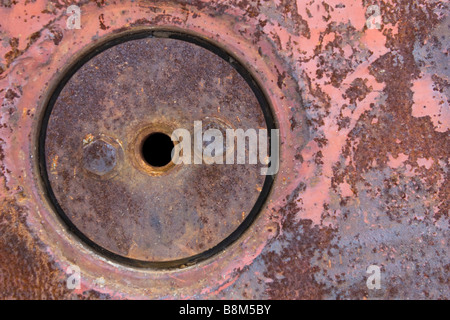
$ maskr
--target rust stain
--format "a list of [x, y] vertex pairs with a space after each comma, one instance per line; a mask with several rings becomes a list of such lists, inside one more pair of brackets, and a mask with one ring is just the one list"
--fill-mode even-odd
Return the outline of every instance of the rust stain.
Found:
[[[2, 298], [175, 298], [367, 299], [449, 299], [448, 229], [450, 204], [449, 161], [448, 3], [443, 1], [407, 0], [371, 1], [330, 0], [320, 1], [225, 1], [164, 2], [130, 1], [111, 3], [104, 1], [79, 1], [83, 14], [83, 28], [81, 33], [65, 29], [66, 5], [57, 1], [5, 2], [0, 9], [1, 33], [0, 91], [3, 98], [0, 125], [1, 199], [0, 258], [0, 278]], [[242, 239], [234, 249], [207, 263], [165, 274], [148, 271], [145, 278], [124, 267], [101, 262], [88, 252], [81, 253], [76, 242], [68, 238], [53, 219], [52, 212], [45, 206], [33, 179], [30, 138], [48, 86], [73, 55], [101, 37], [129, 29], [143, 26], [168, 26], [190, 30], [224, 45], [244, 61], [264, 87], [280, 126], [282, 145], [280, 171], [267, 206], [253, 226], [254, 232]], [[64, 288], [64, 267], [76, 260], [85, 275], [82, 289], [75, 292]], [[383, 276], [382, 289], [376, 291], [366, 288], [367, 266], [380, 265]], [[376, 21], [367, 8], [376, 4], [381, 12], [380, 28], [368, 29], [367, 20]], [[215, 105], [218, 115], [226, 111], [223, 107]], [[222, 77], [214, 82], [228, 83], [229, 79]], [[204, 88], [209, 84], [201, 81], [197, 88]], [[132, 290], [122, 279], [135, 286]]]

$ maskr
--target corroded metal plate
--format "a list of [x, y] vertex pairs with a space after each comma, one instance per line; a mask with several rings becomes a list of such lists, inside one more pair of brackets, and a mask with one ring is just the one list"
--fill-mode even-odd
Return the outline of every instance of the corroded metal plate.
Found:
[[179, 34], [157, 37], [151, 32], [114, 40], [88, 54], [66, 75], [50, 101], [42, 132], [42, 154], [49, 192], [57, 211], [76, 234], [92, 246], [125, 262], [152, 265], [182, 264], [206, 256], [224, 248], [246, 228], [257, 213], [264, 198], [261, 194], [267, 177], [260, 174], [261, 164], [191, 164], [169, 165], [161, 170], [147, 165], [139, 149], [150, 133], [159, 132], [169, 135], [177, 128], [187, 129], [194, 138], [194, 121], [202, 121], [204, 129], [267, 129], [265, 114], [256, 94], [246, 80], [232, 64], [210, 50], [220, 50], [196, 42], [191, 36], [186, 40]]

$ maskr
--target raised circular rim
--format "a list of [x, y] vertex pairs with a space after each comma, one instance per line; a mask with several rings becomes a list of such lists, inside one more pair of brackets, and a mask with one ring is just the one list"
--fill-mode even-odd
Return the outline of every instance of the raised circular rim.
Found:
[[[271, 175], [266, 176], [262, 189], [251, 211], [240, 225], [227, 237], [210, 249], [189, 257], [168, 261], [146, 261], [126, 257], [105, 249], [87, 237], [68, 217], [61, 208], [53, 191], [48, 176], [45, 149], [46, 130], [53, 107], [60, 93], [70, 79], [81, 67], [95, 56], [116, 45], [129, 41], [146, 38], [166, 38], [184, 41], [197, 45], [214, 53], [230, 64], [244, 79], [250, 87], [255, 95], [262, 110], [268, 130], [277, 129], [276, 122], [268, 101], [264, 93], [251, 73], [233, 55], [204, 38], [188, 33], [161, 28], [148, 30], [138, 30], [122, 35], [118, 35], [92, 48], [73, 63], [59, 78], [56, 85], [50, 93], [48, 101], [44, 106], [43, 116], [38, 126], [38, 168], [40, 177], [50, 204], [53, 210], [64, 223], [70, 233], [104, 257], [128, 266], [143, 268], [166, 269], [178, 268], [193, 265], [208, 259], [221, 252], [234, 243], [249, 229], [258, 216], [266, 201], [271, 190], [275, 177]], [[271, 142], [269, 137], [269, 151]]]

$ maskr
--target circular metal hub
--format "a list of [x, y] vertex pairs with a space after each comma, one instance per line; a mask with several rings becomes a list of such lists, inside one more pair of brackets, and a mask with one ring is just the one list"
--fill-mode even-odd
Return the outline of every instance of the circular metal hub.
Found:
[[[227, 129], [272, 129], [274, 125], [266, 102], [260, 90], [246, 71], [223, 51], [202, 40], [187, 35], [172, 33], [146, 32], [112, 40], [88, 53], [67, 72], [50, 99], [42, 125], [40, 148], [43, 177], [51, 200], [56, 210], [73, 232], [88, 244], [103, 253], [120, 261], [140, 266], [179, 266], [204, 259], [222, 250], [240, 236], [249, 226], [259, 211], [270, 188], [273, 177], [260, 175], [262, 164], [174, 164], [171, 160], [171, 153], [174, 143], [170, 138], [173, 131], [180, 128], [187, 129], [194, 138], [194, 121], [202, 121], [204, 131], [213, 128], [225, 133]], [[201, 151], [192, 144], [193, 157]]]

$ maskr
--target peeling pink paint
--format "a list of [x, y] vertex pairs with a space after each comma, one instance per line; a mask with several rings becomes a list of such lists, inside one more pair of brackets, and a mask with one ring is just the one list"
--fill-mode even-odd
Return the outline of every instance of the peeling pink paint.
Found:
[[391, 154], [388, 155], [389, 159], [388, 163], [386, 164], [392, 168], [396, 169], [400, 167], [404, 164], [405, 161], [409, 159], [409, 156], [403, 153], [399, 153], [397, 157], [394, 158]]
[[349, 197], [354, 195], [353, 191], [351, 190], [351, 186], [347, 183], [341, 183], [339, 186], [342, 198], [343, 197]]
[[[380, 63], [382, 68], [390, 69], [389, 55], [401, 56], [419, 39], [405, 39], [403, 10], [416, 10], [408, 3], [404, 5], [394, 1], [382, 1], [383, 9], [391, 13], [383, 21], [383, 30], [369, 30], [365, 28], [367, 3], [352, 0], [302, 1], [199, 1], [191, 5], [168, 2], [124, 1], [116, 3], [82, 2], [82, 32], [65, 29], [65, 5], [49, 14], [41, 11], [54, 9], [49, 1], [18, 2], [11, 8], [0, 8], [0, 16], [3, 45], [0, 50], [5, 71], [0, 77], [1, 87], [22, 92], [19, 99], [4, 99], [4, 109], [15, 108], [15, 119], [6, 112], [2, 114], [2, 140], [0, 145], [7, 156], [1, 163], [5, 168], [5, 186], [12, 188], [7, 192], [0, 187], [1, 197], [14, 196], [27, 210], [27, 221], [43, 243], [60, 243], [45, 250], [59, 268], [74, 260], [87, 268], [79, 294], [91, 289], [116, 297], [141, 298], [156, 297], [168, 299], [179, 297], [190, 299], [206, 296], [214, 297], [239, 285], [239, 274], [248, 272], [266, 285], [278, 283], [277, 276], [295, 277], [280, 272], [267, 276], [268, 269], [253, 270], [254, 261], [264, 254], [267, 243], [262, 225], [268, 222], [280, 226], [279, 234], [283, 235], [282, 216], [277, 210], [299, 185], [305, 188], [288, 204], [298, 221], [310, 219], [315, 230], [324, 231], [324, 216], [332, 211], [337, 220], [347, 214], [348, 207], [324, 209], [340, 201], [348, 201], [352, 205], [359, 202], [358, 194], [359, 188], [352, 179], [352, 170], [362, 172], [367, 169], [381, 178], [387, 154], [387, 165], [394, 169], [400, 168], [398, 176], [416, 181], [428, 187], [426, 180], [431, 177], [435, 186], [447, 184], [445, 174], [429, 172], [442, 172], [447, 160], [425, 150], [408, 150], [408, 137], [393, 138], [387, 148], [380, 147], [380, 156], [369, 157], [362, 171], [357, 168], [357, 149], [369, 146], [355, 129], [367, 129], [366, 134], [372, 134], [386, 124], [385, 111], [389, 113], [386, 98], [395, 99], [409, 106], [410, 97], [388, 95], [381, 75], [392, 74], [392, 70], [373, 70], [374, 65], [387, 58], [388, 62]], [[45, 88], [56, 72], [70, 60], [70, 56], [96, 39], [132, 25], [143, 26], [170, 26], [188, 29], [225, 45], [250, 66], [273, 99], [282, 134], [282, 164], [268, 208], [254, 227], [253, 234], [211, 262], [164, 274], [142, 272], [111, 264], [92, 256], [74, 242], [69, 243], [55, 221], [48, 219], [37, 201], [30, 200], [35, 193], [30, 186], [29, 136], [31, 119], [29, 112], [36, 116], [40, 106], [36, 103], [45, 93]], [[404, 85], [414, 93], [411, 114], [418, 118], [429, 117], [437, 132], [449, 130], [449, 105], [445, 95], [439, 92], [431, 75], [423, 74], [421, 78]], [[392, 204], [401, 206], [402, 202], [417, 196], [435, 215], [444, 210], [443, 197], [437, 193], [424, 196], [415, 191], [405, 195], [403, 201], [395, 195]], [[5, 54], [13, 52], [9, 40], [14, 37], [19, 39], [17, 49], [21, 52], [8, 67]], [[373, 211], [364, 209], [359, 211], [365, 224], [376, 229], [379, 225], [373, 222]], [[290, 121], [304, 106], [312, 123]], [[320, 266], [328, 271], [336, 266], [336, 260], [321, 255]], [[300, 105], [300, 99], [293, 99], [286, 94], [298, 85], [306, 106]], [[104, 288], [96, 288], [94, 274], [104, 274], [109, 277]], [[62, 30], [63, 38], [60, 44], [54, 44], [55, 34], [46, 25]], [[305, 138], [297, 131], [300, 126], [308, 126], [312, 138]], [[27, 197], [19, 198], [14, 188], [23, 185]], [[394, 250], [381, 249], [379, 253], [392, 258]], [[352, 36], [346, 43], [338, 44], [347, 31]], [[331, 73], [336, 70], [344, 72], [333, 82]], [[99, 26], [99, 13], [104, 14], [103, 20], [106, 30]], [[341, 230], [352, 231], [352, 225], [337, 225]], [[436, 223], [444, 229], [448, 220], [442, 219]], [[369, 147], [383, 145], [384, 141], [374, 141]], [[426, 214], [415, 214], [417, 220], [425, 220]], [[348, 267], [349, 272], [359, 269], [356, 263]], [[372, 192], [379, 198], [386, 190]], [[408, 44], [408, 48], [400, 48], [397, 42]], [[338, 242], [340, 249], [349, 249], [342, 242]], [[351, 89], [355, 90], [353, 98], [346, 93]], [[258, 242], [250, 240], [259, 237], [266, 240]], [[409, 130], [418, 129], [407, 122]], [[358, 262], [364, 261], [364, 256], [358, 257]], [[425, 10], [425, 3], [419, 6]]]
[[422, 167], [425, 167], [426, 169], [430, 169], [434, 162], [433, 159], [419, 158], [417, 160], [418, 165]]
[[422, 117], [429, 116], [435, 127], [435, 130], [439, 132], [445, 132], [450, 129], [450, 110], [449, 101], [446, 96], [433, 88], [434, 84], [430, 74], [425, 74], [419, 79], [413, 82], [413, 86], [412, 89], [414, 93], [414, 103], [412, 107], [412, 115], [415, 117]]

